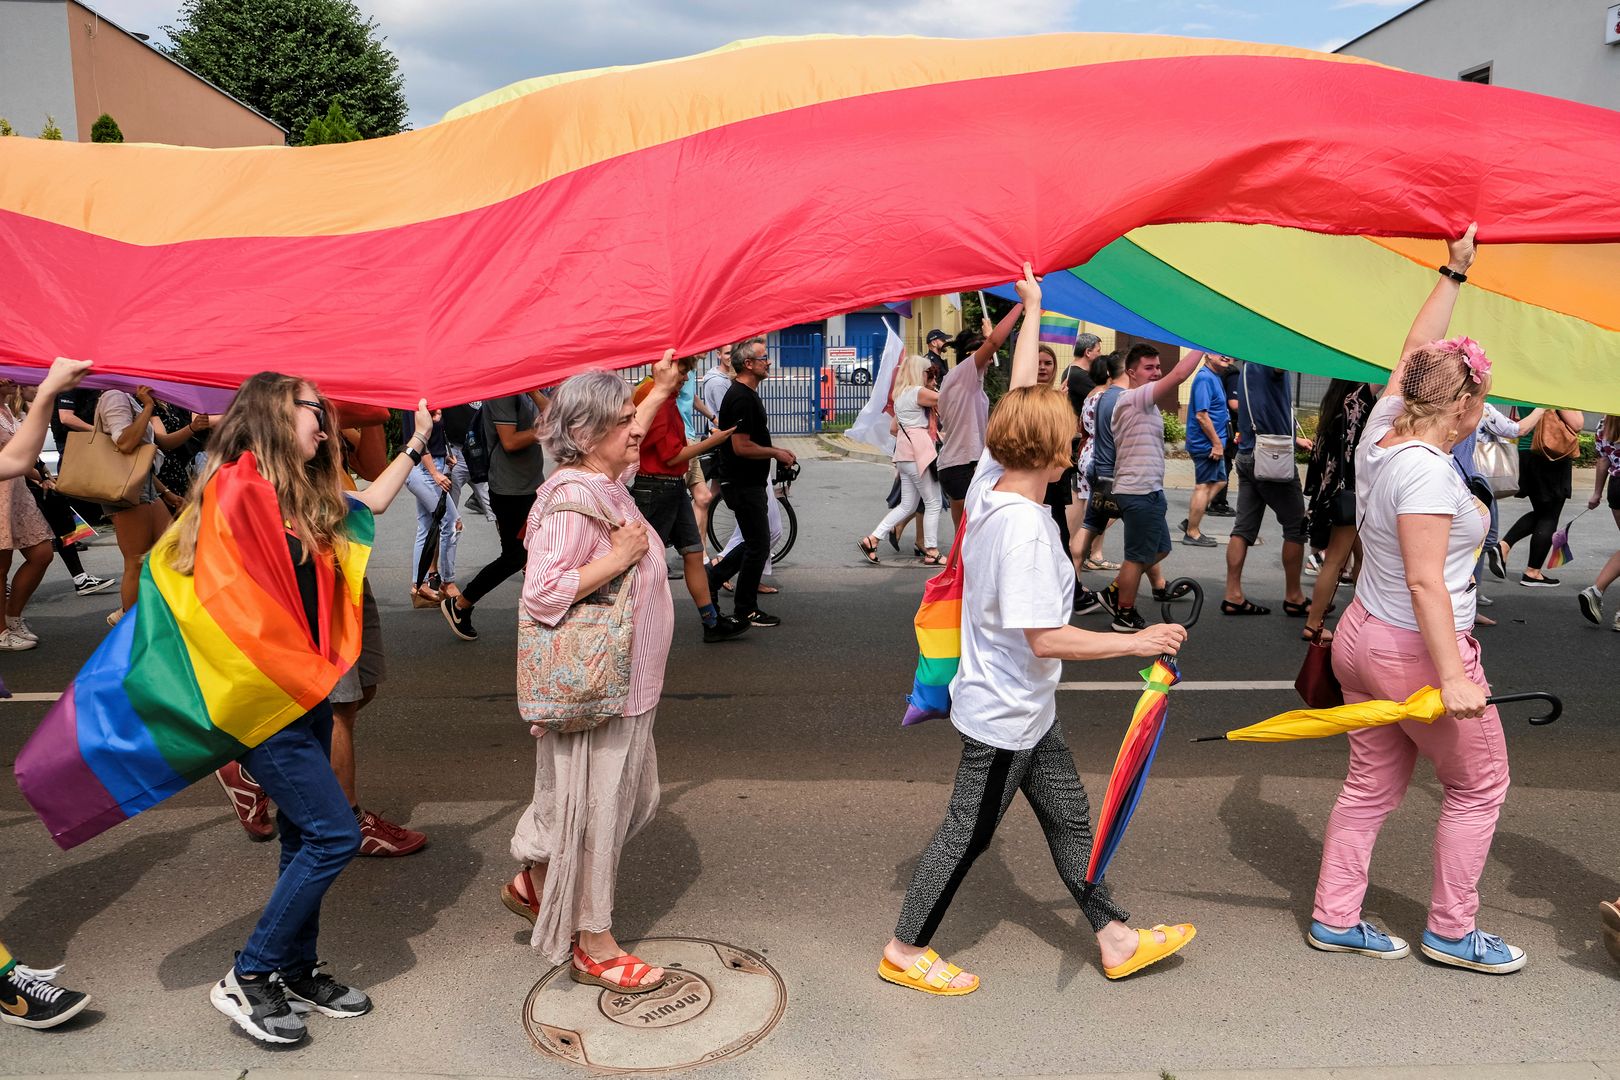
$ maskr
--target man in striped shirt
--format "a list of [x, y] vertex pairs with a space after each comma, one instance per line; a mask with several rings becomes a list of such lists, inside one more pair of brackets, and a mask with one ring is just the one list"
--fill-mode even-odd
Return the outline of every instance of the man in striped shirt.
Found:
[[1113, 492], [1125, 529], [1125, 558], [1116, 580], [1099, 596], [1114, 615], [1112, 627], [1116, 632], [1134, 633], [1147, 627], [1134, 605], [1142, 576], [1172, 550], [1163, 485], [1165, 470], [1164, 426], [1160, 405], [1175, 407], [1179, 385], [1197, 369], [1203, 353], [1189, 350], [1168, 374], [1163, 374], [1161, 356], [1154, 346], [1143, 343], [1133, 346], [1127, 355], [1126, 371], [1131, 387], [1118, 396], [1111, 416], [1115, 451]]

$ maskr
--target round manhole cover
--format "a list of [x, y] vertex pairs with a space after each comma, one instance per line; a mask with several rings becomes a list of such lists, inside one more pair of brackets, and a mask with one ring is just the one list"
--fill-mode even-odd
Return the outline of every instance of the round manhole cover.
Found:
[[783, 980], [757, 953], [722, 943], [690, 938], [651, 938], [620, 944], [642, 958], [671, 972], [671, 978], [655, 992], [634, 995], [578, 984], [569, 977], [567, 964], [552, 969], [535, 985], [524, 1003], [524, 1026], [537, 1048], [544, 1054], [597, 1071], [617, 1073], [662, 1072], [698, 1066], [743, 1053], [766, 1035], [780, 1019], [787, 1001]]

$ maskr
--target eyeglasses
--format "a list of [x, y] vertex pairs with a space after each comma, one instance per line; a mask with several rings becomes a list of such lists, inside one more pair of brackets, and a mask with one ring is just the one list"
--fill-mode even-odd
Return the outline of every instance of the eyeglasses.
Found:
[[297, 406], [302, 406], [310, 409], [314, 412], [320, 427], [324, 430], [326, 422], [326, 411], [324, 407], [320, 402], [316, 401], [301, 399], [295, 399], [294, 404]]

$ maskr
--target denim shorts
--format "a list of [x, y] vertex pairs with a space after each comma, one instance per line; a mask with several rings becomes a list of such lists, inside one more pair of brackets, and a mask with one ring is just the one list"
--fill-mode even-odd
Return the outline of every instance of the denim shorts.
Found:
[[1193, 460], [1195, 467], [1196, 483], [1200, 485], [1222, 483], [1227, 479], [1227, 470], [1224, 456], [1212, 460], [1207, 456], [1207, 452], [1193, 454]]
[[701, 553], [704, 549], [695, 518], [685, 476], [664, 476], [638, 473], [631, 487], [631, 493], [639, 509], [666, 547], [674, 547], [679, 554]]
[[1147, 494], [1116, 494], [1112, 497], [1117, 502], [1124, 525], [1125, 546], [1124, 557], [1126, 561], [1152, 566], [1172, 550], [1171, 536], [1167, 520], [1167, 500], [1162, 490]]

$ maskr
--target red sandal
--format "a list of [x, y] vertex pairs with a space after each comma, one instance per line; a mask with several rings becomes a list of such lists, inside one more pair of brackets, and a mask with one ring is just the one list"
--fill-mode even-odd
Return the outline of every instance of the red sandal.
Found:
[[[577, 983], [597, 986], [633, 995], [645, 993], [658, 989], [668, 980], [669, 972], [652, 984], [640, 985], [640, 981], [653, 967], [630, 954], [622, 954], [599, 963], [591, 960], [576, 943], [573, 947], [573, 960], [570, 971], [572, 979]], [[618, 979], [608, 979], [602, 972], [615, 968], [623, 969]]]
[[502, 904], [509, 910], [533, 924], [537, 921], [540, 909], [528, 868], [525, 868], [501, 887], [500, 897]]

